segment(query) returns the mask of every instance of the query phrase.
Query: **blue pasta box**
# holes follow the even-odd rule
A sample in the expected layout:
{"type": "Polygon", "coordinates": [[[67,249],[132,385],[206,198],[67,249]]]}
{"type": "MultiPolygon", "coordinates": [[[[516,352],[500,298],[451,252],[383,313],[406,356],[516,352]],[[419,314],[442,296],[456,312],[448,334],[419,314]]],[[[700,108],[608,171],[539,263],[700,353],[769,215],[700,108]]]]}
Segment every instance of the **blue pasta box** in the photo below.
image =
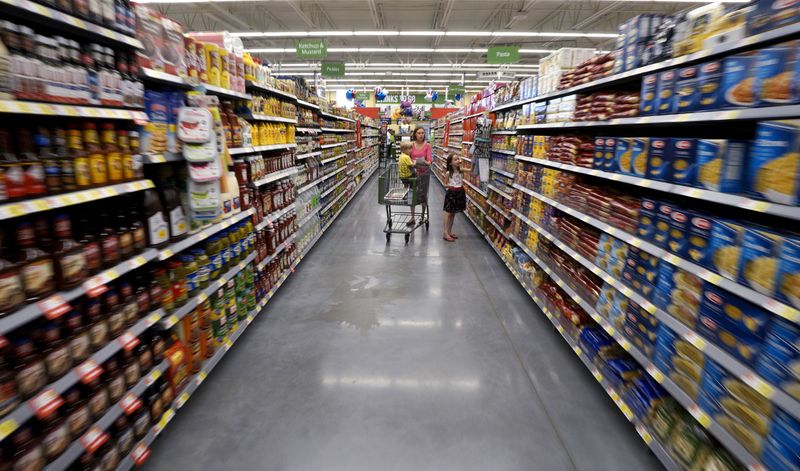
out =
{"type": "Polygon", "coordinates": [[[754,68],[756,60],[755,53],[746,53],[726,57],[723,61],[723,68],[725,72],[722,79],[721,100],[721,108],[728,108],[747,107],[754,106],[756,102],[754,86],[754,68]]]}
{"type": "Polygon", "coordinates": [[[675,281],[674,276],[677,269],[674,265],[667,263],[661,263],[659,270],[659,275],[656,284],[656,289],[653,300],[653,303],[661,309],[666,311],[671,302],[672,292],[675,288],[675,281]]]}
{"type": "Polygon", "coordinates": [[[688,249],[688,234],[689,212],[681,208],[674,207],[670,215],[670,222],[669,237],[667,243],[667,249],[677,255],[685,254],[688,249]]]}
{"type": "Polygon", "coordinates": [[[709,248],[713,226],[712,219],[705,214],[697,211],[688,211],[689,218],[688,227],[688,243],[685,252],[680,255],[695,263],[699,264],[706,259],[709,248]]]}
{"type": "Polygon", "coordinates": [[[685,185],[693,185],[696,180],[697,147],[695,138],[670,138],[669,154],[672,168],[670,180],[675,183],[685,185]]]}
{"type": "Polygon", "coordinates": [[[645,240],[652,241],[654,237],[656,217],[656,203],[653,199],[647,198],[642,198],[641,203],[637,228],[637,236],[645,240]]]}
{"type": "Polygon", "coordinates": [[[645,44],[640,42],[641,43],[636,43],[630,44],[625,47],[625,70],[631,70],[640,67],[645,44]]]}
{"type": "Polygon", "coordinates": [[[672,177],[671,173],[672,167],[670,159],[670,138],[650,138],[650,143],[648,153],[648,158],[646,174],[647,178],[664,181],[670,181],[672,177]]]}
{"type": "Polygon", "coordinates": [[[750,152],[748,162],[746,191],[751,195],[781,204],[794,205],[800,204],[800,120],[763,121],[757,125],[755,142],[750,152]]]}
{"type": "Polygon", "coordinates": [[[749,365],[753,364],[760,350],[761,341],[758,336],[746,331],[736,329],[736,323],[732,322],[726,317],[710,309],[705,302],[701,306],[696,327],[698,333],[707,338],[736,358],[749,365]]]}
{"type": "Polygon", "coordinates": [[[627,173],[624,169],[630,168],[630,163],[632,151],[633,138],[615,138],[616,144],[614,158],[610,163],[606,161],[607,166],[604,170],[611,172],[617,172],[622,171],[623,173],[627,173]]]}
{"type": "Polygon", "coordinates": [[[605,170],[612,167],[615,156],[616,146],[616,138],[611,137],[607,137],[605,141],[604,152],[604,164],[602,169],[605,170]]]}
{"type": "Polygon", "coordinates": [[[628,174],[640,177],[646,177],[647,164],[648,160],[649,140],[651,138],[643,137],[633,138],[633,142],[631,158],[631,165],[628,174]]]}
{"type": "Polygon", "coordinates": [[[656,89],[656,101],[655,106],[656,110],[656,114],[669,114],[674,112],[674,107],[675,102],[674,97],[674,91],[677,75],[677,71],[674,69],[670,69],[659,73],[656,89]]]}
{"type": "Polygon", "coordinates": [[[676,206],[671,203],[662,201],[658,203],[656,217],[656,226],[652,242],[656,245],[663,248],[667,246],[670,234],[671,214],[676,206]]]}
{"type": "Polygon", "coordinates": [[[722,82],[724,69],[722,60],[716,60],[699,65],[698,79],[700,95],[698,110],[711,110],[720,108],[722,105],[722,82]]]}
{"type": "Polygon", "coordinates": [[[684,113],[694,111],[699,108],[701,95],[698,80],[698,75],[699,67],[695,65],[679,68],[675,82],[673,113],[684,113]]]}
{"type": "Polygon", "coordinates": [[[796,238],[786,238],[783,243],[781,248],[777,279],[777,297],[781,300],[799,309],[800,309],[800,239],[796,238]]]}
{"type": "Polygon", "coordinates": [[[800,102],[797,83],[799,61],[797,60],[798,48],[797,40],[758,50],[755,69],[755,94],[759,104],[764,105],[773,105],[794,104],[800,102]]]}
{"type": "Polygon", "coordinates": [[[715,218],[711,220],[712,226],[709,245],[706,255],[701,264],[709,269],[718,273],[724,277],[731,280],[737,280],[741,251],[741,243],[744,233],[744,226],[736,222],[719,218],[715,218]]]}
{"type": "Polygon", "coordinates": [[[747,227],[744,232],[738,272],[738,282],[768,296],[772,296],[775,291],[780,250],[784,239],[778,234],[764,229],[747,227]]]}
{"type": "Polygon", "coordinates": [[[765,32],[795,23],[800,20],[800,3],[796,0],[755,0],[751,5],[751,9],[748,15],[747,22],[748,34],[751,35],[765,32]]]}
{"type": "Polygon", "coordinates": [[[605,147],[606,137],[596,137],[594,141],[594,155],[592,168],[596,169],[603,170],[604,166],[605,152],[605,147]]]}
{"type": "MultiPolygon", "coordinates": [[[[759,306],[743,299],[736,294],[707,282],[703,286],[703,294],[701,304],[701,313],[705,311],[707,315],[725,326],[732,332],[755,336],[760,341],[764,338],[767,326],[772,316],[759,306]]],[[[733,345],[726,340],[724,344],[731,346],[733,345]]]]}
{"type": "Polygon", "coordinates": [[[657,91],[658,79],[659,75],[655,73],[643,77],[640,95],[640,115],[647,116],[656,114],[657,91]]]}
{"type": "Polygon", "coordinates": [[[697,139],[697,157],[696,186],[709,190],[727,193],[739,193],[744,189],[743,173],[748,147],[748,142],[744,140],[706,139],[697,139]]]}
{"type": "Polygon", "coordinates": [[[763,343],[761,352],[756,363],[755,371],[767,381],[784,389],[800,387],[800,378],[795,377],[793,370],[800,360],[800,327],[796,324],[778,317],[774,317],[769,324],[766,336],[763,343]]]}

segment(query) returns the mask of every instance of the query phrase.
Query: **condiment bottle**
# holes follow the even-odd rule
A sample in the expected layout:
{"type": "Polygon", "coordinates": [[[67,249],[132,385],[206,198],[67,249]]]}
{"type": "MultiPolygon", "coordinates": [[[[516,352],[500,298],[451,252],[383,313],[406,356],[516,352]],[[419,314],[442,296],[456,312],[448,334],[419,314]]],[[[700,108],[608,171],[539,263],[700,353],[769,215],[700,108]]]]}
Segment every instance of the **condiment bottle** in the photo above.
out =
{"type": "Polygon", "coordinates": [[[73,162],[67,146],[67,137],[65,128],[57,127],[52,134],[52,137],[58,164],[61,183],[61,189],[66,192],[74,191],[78,189],[75,177],[73,162]]]}
{"type": "Polygon", "coordinates": [[[105,267],[109,267],[115,265],[120,262],[119,238],[112,224],[106,208],[103,208],[101,215],[101,227],[98,235],[101,245],[103,263],[105,267]]]}
{"type": "Polygon", "coordinates": [[[2,177],[0,184],[0,202],[24,197],[26,192],[25,188],[24,175],[23,169],[13,150],[10,132],[4,128],[0,128],[0,177],[2,177]]]}
{"type": "Polygon", "coordinates": [[[188,299],[186,269],[180,258],[176,257],[168,261],[167,265],[169,269],[169,277],[171,280],[171,288],[173,293],[174,303],[176,307],[182,306],[188,299]]]}
{"type": "Polygon", "coordinates": [[[91,181],[92,185],[97,186],[106,185],[108,182],[108,166],[105,155],[100,146],[99,138],[96,125],[90,122],[84,123],[84,142],[87,154],[91,181]]]}
{"type": "Polygon", "coordinates": [[[155,276],[154,278],[160,288],[160,296],[161,304],[159,307],[163,308],[167,313],[171,313],[175,308],[175,300],[169,275],[166,269],[162,267],[160,267],[155,270],[155,276]]]}
{"type": "Polygon", "coordinates": [[[123,169],[123,179],[126,181],[132,181],[136,176],[136,171],[134,159],[129,143],[128,132],[125,130],[120,130],[116,133],[118,134],[118,140],[120,151],[122,155],[123,169]]]}
{"type": "Polygon", "coordinates": [[[83,252],[88,274],[94,274],[101,270],[103,265],[101,242],[98,239],[95,234],[96,230],[90,223],[88,217],[84,215],[82,215],[79,223],[80,229],[80,235],[77,242],[82,246],[83,252]]]}
{"type": "Polygon", "coordinates": [[[108,320],[109,333],[111,338],[116,338],[121,334],[124,328],[125,324],[124,314],[117,289],[113,286],[103,293],[103,316],[108,320]]]}
{"type": "Polygon", "coordinates": [[[19,266],[27,301],[36,301],[51,293],[55,288],[55,277],[52,257],[37,246],[33,225],[29,222],[22,222],[17,224],[16,232],[17,248],[17,261],[19,266]]]}
{"type": "Polygon", "coordinates": [[[132,388],[137,384],[141,377],[141,372],[139,363],[134,351],[123,351],[123,370],[127,387],[132,388]]]}
{"type": "Polygon", "coordinates": [[[25,196],[29,197],[42,195],[46,193],[46,189],[43,163],[37,156],[34,150],[33,139],[29,130],[25,128],[18,128],[16,131],[17,145],[19,157],[22,163],[24,174],[25,196]]]}
{"type": "Polygon", "coordinates": [[[129,214],[129,227],[132,233],[133,241],[134,253],[139,253],[147,247],[147,238],[146,231],[139,214],[137,206],[131,203],[129,198],[128,200],[129,214]]]}
{"type": "Polygon", "coordinates": [[[76,286],[88,276],[88,267],[82,245],[73,239],[71,223],[69,216],[63,213],[55,215],[54,222],[55,235],[57,239],[53,253],[55,263],[57,284],[59,290],[64,290],[72,288],[76,286]]]}
{"type": "Polygon", "coordinates": [[[103,364],[104,373],[106,376],[106,381],[109,397],[111,403],[117,403],[123,396],[127,389],[123,370],[121,364],[121,355],[118,354],[113,356],[103,364]]]}
{"type": "Polygon", "coordinates": [[[69,340],[70,355],[76,364],[84,361],[92,352],[89,330],[84,321],[84,317],[79,310],[74,309],[65,315],[64,324],[67,331],[71,336],[69,340]]]}
{"type": "Polygon", "coordinates": [[[18,265],[6,259],[3,255],[5,255],[3,242],[5,241],[4,233],[0,230],[0,316],[1,316],[14,310],[24,302],[26,297],[18,265]]]}
{"type": "Polygon", "coordinates": [[[108,343],[109,337],[109,327],[107,319],[103,316],[102,307],[99,300],[95,298],[90,298],[85,301],[85,318],[89,326],[90,339],[92,351],[97,351],[108,343]]]}
{"type": "Polygon", "coordinates": [[[83,142],[80,130],[74,125],[67,131],[68,147],[73,166],[73,172],[75,177],[75,181],[77,189],[84,189],[92,186],[92,181],[89,160],[89,158],[83,147],[83,142]]]}
{"type": "Polygon", "coordinates": [[[120,456],[127,456],[135,443],[134,431],[129,422],[127,417],[123,414],[118,417],[115,421],[112,428],[112,434],[117,444],[117,448],[120,456]]]}
{"type": "Polygon", "coordinates": [[[15,380],[18,394],[21,399],[25,400],[31,397],[47,384],[47,374],[45,364],[43,358],[37,351],[34,344],[32,326],[18,330],[13,336],[11,341],[15,380]]]}
{"type": "Polygon", "coordinates": [[[123,280],[119,285],[120,296],[122,307],[124,321],[125,325],[129,327],[135,324],[139,317],[137,300],[135,295],[133,286],[129,280],[123,280]]]}
{"type": "Polygon", "coordinates": [[[172,182],[168,182],[163,186],[164,207],[169,219],[170,241],[174,243],[186,237],[189,225],[179,198],[177,189],[172,182]]]}
{"type": "Polygon", "coordinates": [[[164,246],[169,240],[170,231],[164,214],[164,210],[160,199],[158,195],[154,190],[150,189],[145,191],[143,205],[147,229],[148,241],[148,246],[159,248],[164,246]]]}
{"type": "Polygon", "coordinates": [[[0,354],[0,417],[4,416],[17,407],[19,403],[19,398],[16,385],[15,376],[11,367],[10,358],[10,347],[7,345],[0,354]]]}
{"type": "Polygon", "coordinates": [[[123,181],[124,177],[124,169],[122,153],[116,142],[116,132],[112,123],[106,123],[102,125],[103,130],[102,135],[102,140],[106,157],[108,182],[113,184],[123,181]]]}
{"type": "Polygon", "coordinates": [[[49,130],[44,127],[38,127],[35,140],[39,155],[38,159],[43,165],[45,176],[45,182],[47,193],[52,194],[56,194],[62,192],[61,179],[61,168],[60,163],[56,155],[52,150],[49,130]]]}
{"type": "Polygon", "coordinates": [[[69,344],[61,332],[62,329],[60,319],[46,321],[41,328],[42,339],[41,337],[42,348],[46,369],[51,382],[61,377],[72,365],[72,360],[69,353],[69,344]]]}

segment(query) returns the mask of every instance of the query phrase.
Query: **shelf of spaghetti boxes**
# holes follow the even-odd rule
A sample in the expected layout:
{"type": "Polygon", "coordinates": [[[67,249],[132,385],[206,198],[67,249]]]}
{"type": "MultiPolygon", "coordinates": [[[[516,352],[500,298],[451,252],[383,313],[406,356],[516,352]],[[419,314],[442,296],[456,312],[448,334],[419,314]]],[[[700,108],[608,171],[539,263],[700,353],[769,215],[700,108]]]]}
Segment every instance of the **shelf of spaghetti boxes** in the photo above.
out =
{"type": "MultiPolygon", "coordinates": [[[[765,2],[756,2],[750,10],[707,5],[680,17],[640,16],[622,26],[617,49],[609,55],[598,54],[560,74],[556,81],[511,85],[504,103],[495,103],[493,139],[503,135],[499,149],[515,149],[516,171],[511,193],[494,181],[485,187],[489,195],[512,195],[510,245],[497,238],[494,244],[525,266],[539,267],[582,311],[579,335],[599,335],[619,349],[613,356],[626,361],[639,380],[647,380],[667,401],[645,410],[642,420],[672,459],[687,467],[711,458],[731,469],[741,466],[779,470],[796,468],[800,410],[798,374],[798,241],[788,229],[798,220],[798,123],[779,120],[798,116],[796,91],[780,84],[780,77],[795,75],[798,27],[795,17],[770,16],[765,2]],[[693,17],[709,20],[686,37],[667,38],[693,17]]],[[[477,219],[496,209],[487,203],[470,205],[469,215],[485,230],[492,224],[477,219]]],[[[477,202],[481,195],[467,188],[477,202]]],[[[626,380],[625,390],[637,384],[626,380]]]]}

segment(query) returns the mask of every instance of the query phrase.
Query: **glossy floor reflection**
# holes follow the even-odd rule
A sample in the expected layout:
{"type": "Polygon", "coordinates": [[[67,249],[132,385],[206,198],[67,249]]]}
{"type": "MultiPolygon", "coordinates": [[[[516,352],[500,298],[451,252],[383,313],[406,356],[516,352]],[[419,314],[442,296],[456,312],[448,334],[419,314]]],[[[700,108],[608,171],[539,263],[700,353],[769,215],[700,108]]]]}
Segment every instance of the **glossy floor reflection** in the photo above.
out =
{"type": "Polygon", "coordinates": [[[430,195],[433,214],[430,233],[416,232],[407,247],[398,236],[387,246],[382,229],[386,213],[376,202],[376,178],[366,186],[226,356],[155,443],[147,470],[577,470],[584,471],[661,469],[635,431],[463,215],[456,219],[457,244],[441,239],[442,188],[432,181],[430,195]]]}

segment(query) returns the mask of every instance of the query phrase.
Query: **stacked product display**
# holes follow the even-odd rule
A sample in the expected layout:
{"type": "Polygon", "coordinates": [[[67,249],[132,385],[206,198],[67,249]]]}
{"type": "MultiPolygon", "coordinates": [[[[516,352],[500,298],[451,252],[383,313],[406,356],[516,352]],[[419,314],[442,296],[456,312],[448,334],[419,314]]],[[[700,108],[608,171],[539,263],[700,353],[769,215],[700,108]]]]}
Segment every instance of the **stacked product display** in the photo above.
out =
{"type": "MultiPolygon", "coordinates": [[[[798,45],[792,39],[800,29],[788,7],[760,1],[745,9],[708,5],[677,17],[641,15],[622,24],[616,50],[610,55],[590,54],[582,61],[539,80],[539,89],[533,96],[520,85],[504,85],[501,89],[518,90],[516,99],[499,94],[496,86],[477,96],[463,113],[472,113],[493,101],[488,173],[467,168],[468,215],[535,301],[667,469],[743,469],[796,470],[800,465],[800,240],[794,230],[800,217],[800,123],[786,119],[799,116],[797,82],[798,45]]],[[[566,50],[557,58],[541,62],[565,64],[566,50]]],[[[455,114],[448,123],[464,120],[455,114]]]]}
{"type": "Polygon", "coordinates": [[[0,131],[3,183],[0,193],[3,295],[0,304],[0,353],[2,376],[0,407],[0,454],[4,469],[129,469],[146,461],[151,443],[197,388],[373,172],[377,163],[376,125],[318,111],[327,104],[302,79],[277,80],[224,33],[184,34],[179,24],[143,6],[116,2],[116,15],[105,16],[93,4],[58,2],[57,9],[25,1],[3,5],[2,39],[9,51],[9,85],[0,109],[7,119],[0,131]],[[325,159],[328,142],[341,143],[336,156],[325,159]],[[42,23],[55,26],[58,37],[38,28],[42,23]],[[298,122],[310,127],[308,132],[295,129],[298,122]]]}

